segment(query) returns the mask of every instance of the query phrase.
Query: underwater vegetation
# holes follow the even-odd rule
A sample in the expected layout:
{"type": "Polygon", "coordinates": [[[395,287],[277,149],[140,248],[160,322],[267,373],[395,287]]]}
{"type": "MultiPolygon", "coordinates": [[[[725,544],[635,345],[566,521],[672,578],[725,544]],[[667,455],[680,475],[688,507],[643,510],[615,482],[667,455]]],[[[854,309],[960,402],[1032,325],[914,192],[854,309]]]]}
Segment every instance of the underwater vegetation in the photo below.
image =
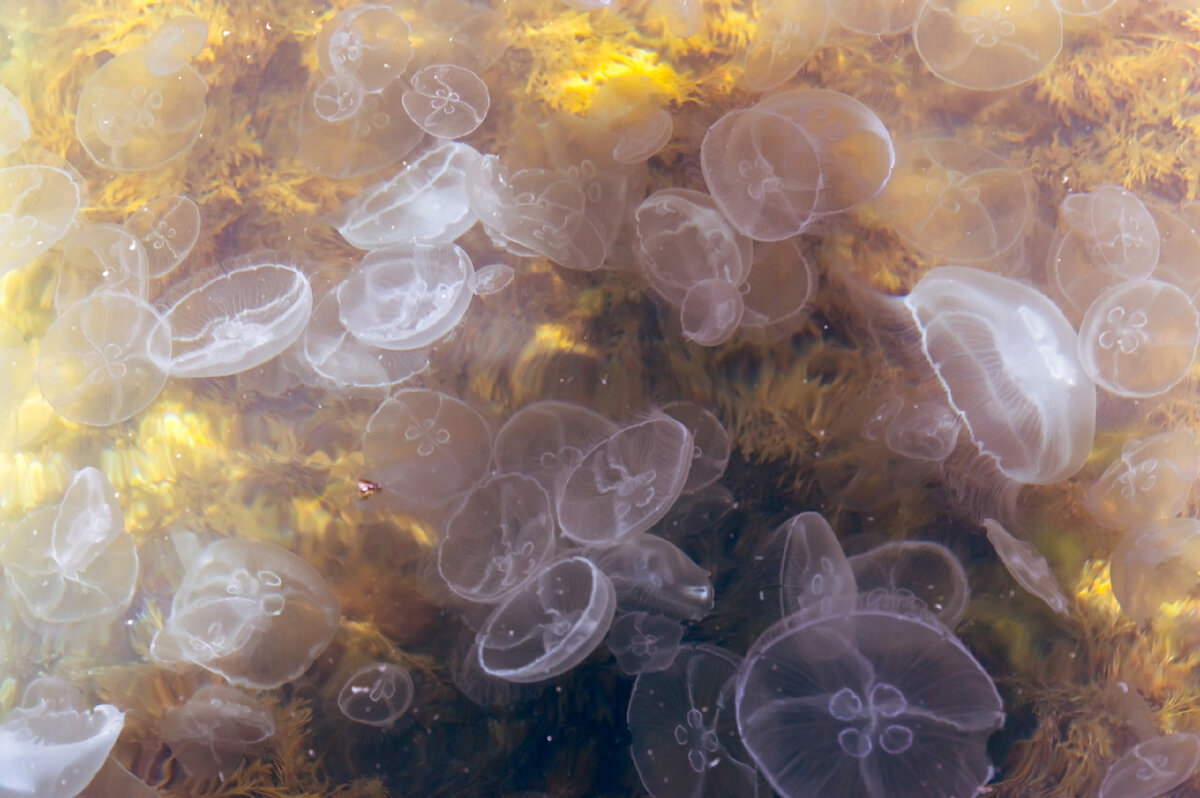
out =
{"type": "Polygon", "coordinates": [[[175,0],[0,0],[0,797],[259,796],[481,796],[1181,798],[1200,794],[1200,368],[1200,11],[1184,0],[175,0]]]}

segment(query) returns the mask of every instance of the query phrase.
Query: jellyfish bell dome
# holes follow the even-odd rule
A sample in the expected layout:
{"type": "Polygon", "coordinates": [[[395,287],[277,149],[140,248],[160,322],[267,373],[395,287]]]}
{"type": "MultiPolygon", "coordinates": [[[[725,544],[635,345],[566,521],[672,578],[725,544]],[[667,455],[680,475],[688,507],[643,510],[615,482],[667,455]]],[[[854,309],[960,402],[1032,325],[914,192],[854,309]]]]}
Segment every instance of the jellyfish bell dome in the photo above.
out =
{"type": "Polygon", "coordinates": [[[903,300],[920,330],[923,351],[980,452],[993,459],[1004,474],[1018,483],[1052,484],[1070,477],[1081,468],[1091,449],[1095,428],[1096,387],[1079,363],[1076,332],[1055,304],[1036,290],[1016,280],[972,268],[950,266],[931,269],[903,300]]]}

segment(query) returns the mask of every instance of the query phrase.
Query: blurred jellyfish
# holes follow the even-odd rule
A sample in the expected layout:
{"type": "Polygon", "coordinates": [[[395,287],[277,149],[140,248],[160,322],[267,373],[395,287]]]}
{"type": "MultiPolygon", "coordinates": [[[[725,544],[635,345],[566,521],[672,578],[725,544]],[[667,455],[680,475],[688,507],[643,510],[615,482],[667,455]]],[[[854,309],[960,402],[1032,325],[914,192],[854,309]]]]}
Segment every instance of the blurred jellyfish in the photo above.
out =
{"type": "Polygon", "coordinates": [[[1190,596],[1200,582],[1200,520],[1192,518],[1174,518],[1152,521],[1126,534],[1112,553],[1110,571],[1113,594],[1124,612],[1136,623],[1146,623],[1163,603],[1179,601],[1190,596]]]}
{"type": "Polygon", "coordinates": [[[950,550],[940,544],[924,541],[900,541],[885,543],[847,560],[854,575],[854,580],[866,606],[903,613],[928,613],[949,628],[953,628],[964,615],[969,598],[968,581],[962,565],[950,550]]]}
{"type": "Polygon", "coordinates": [[[685,425],[692,434],[694,451],[683,493],[691,493],[715,482],[723,475],[729,462],[731,447],[728,433],[715,415],[693,402],[679,401],[663,405],[662,411],[685,425]]]}
{"type": "Polygon", "coordinates": [[[1016,539],[997,522],[986,518],[983,522],[988,537],[1006,569],[1023,588],[1046,603],[1052,610],[1060,614],[1067,614],[1070,606],[1066,597],[1062,592],[1045,558],[1029,543],[1016,539]]]}
{"type": "Polygon", "coordinates": [[[147,253],[137,238],[120,226],[109,224],[93,224],[80,227],[66,237],[63,243],[63,260],[54,294],[55,308],[61,312],[72,304],[93,294],[104,290],[121,292],[142,300],[148,299],[149,265],[147,253]]]}
{"type": "Polygon", "coordinates": [[[183,705],[169,708],[163,716],[161,734],[176,759],[193,779],[217,777],[222,782],[229,778],[241,763],[245,749],[274,735],[276,727],[273,716],[259,702],[239,691],[226,686],[210,685],[198,689],[183,705]]]}
{"type": "Polygon", "coordinates": [[[1120,529],[1136,528],[1152,521],[1170,518],[1181,513],[1186,505],[1190,490],[1200,473],[1200,448],[1194,435],[1189,430],[1172,430],[1143,439],[1131,439],[1123,445],[1119,459],[1111,464],[1085,494],[1084,504],[1094,520],[1106,527],[1120,529]]]}
{"type": "Polygon", "coordinates": [[[588,556],[611,580],[616,592],[618,608],[624,612],[647,611],[681,620],[699,620],[711,611],[714,601],[714,590],[708,573],[679,548],[665,539],[645,533],[626,536],[614,545],[591,551],[588,556]]]}
{"type": "Polygon", "coordinates": [[[383,662],[374,662],[357,669],[346,681],[339,692],[337,702],[339,708],[348,719],[360,724],[377,727],[390,727],[407,709],[411,703],[414,693],[413,681],[407,670],[395,664],[383,662]]]}
{"type": "Polygon", "coordinates": [[[758,779],[739,740],[734,718],[733,687],[739,661],[735,655],[712,646],[682,646],[671,665],[663,670],[641,673],[636,680],[627,710],[633,761],[644,786],[654,798],[693,798],[697,796],[750,797],[757,795],[758,779]]]}
{"type": "Polygon", "coordinates": [[[748,43],[745,56],[743,78],[746,84],[755,91],[763,92],[779,86],[792,78],[820,45],[828,28],[829,6],[827,0],[771,0],[761,11],[748,43]]]}
{"type": "Polygon", "coordinates": [[[36,165],[23,165],[0,168],[0,274],[27,263],[50,248],[64,236],[73,222],[81,204],[80,187],[68,172],[48,166],[36,165]]]}
{"type": "Polygon", "coordinates": [[[987,737],[1004,723],[1001,701],[992,680],[960,642],[945,627],[930,619],[882,611],[858,610],[844,616],[789,616],[769,628],[752,646],[738,672],[736,692],[737,720],[744,744],[772,786],[785,798],[825,794],[854,798],[898,798],[934,795],[974,796],[993,774],[986,749],[987,737]]]}
{"type": "Polygon", "coordinates": [[[26,112],[18,99],[7,87],[0,85],[0,156],[8,155],[18,149],[20,145],[29,139],[32,133],[30,123],[26,112]]]}
{"type": "Polygon", "coordinates": [[[1189,779],[1200,764],[1200,736],[1190,733],[1174,733],[1143,741],[1134,746],[1108,767],[1097,798],[1152,798],[1169,792],[1189,779]]]}

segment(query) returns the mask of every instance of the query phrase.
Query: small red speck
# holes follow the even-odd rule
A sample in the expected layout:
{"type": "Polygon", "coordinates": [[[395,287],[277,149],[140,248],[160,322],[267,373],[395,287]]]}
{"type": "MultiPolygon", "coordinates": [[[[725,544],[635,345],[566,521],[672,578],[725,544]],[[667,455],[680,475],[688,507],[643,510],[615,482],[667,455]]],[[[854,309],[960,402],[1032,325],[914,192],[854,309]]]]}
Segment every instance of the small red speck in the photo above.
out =
{"type": "Polygon", "coordinates": [[[375,482],[360,477],[357,482],[357,486],[360,498],[365,499],[382,490],[382,486],[375,482]]]}

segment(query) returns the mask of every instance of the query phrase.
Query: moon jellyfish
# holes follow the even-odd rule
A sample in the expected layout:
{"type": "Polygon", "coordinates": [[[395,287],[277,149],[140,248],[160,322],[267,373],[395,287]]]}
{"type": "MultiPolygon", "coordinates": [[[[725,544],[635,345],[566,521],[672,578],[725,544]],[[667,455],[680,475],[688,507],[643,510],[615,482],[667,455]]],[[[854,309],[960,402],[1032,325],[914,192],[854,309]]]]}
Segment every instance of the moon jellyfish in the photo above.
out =
{"type": "Polygon", "coordinates": [[[498,293],[511,284],[516,274],[512,267],[502,263],[497,263],[484,266],[476,270],[469,281],[469,290],[475,296],[486,296],[498,293]]]}
{"type": "Polygon", "coordinates": [[[617,661],[619,667],[624,674],[633,675],[664,670],[669,667],[679,652],[684,630],[680,623],[668,617],[642,612],[632,612],[619,615],[615,618],[606,640],[606,645],[617,661]]]}
{"type": "Polygon", "coordinates": [[[522,407],[507,420],[496,435],[493,456],[498,471],[522,474],[538,481],[554,499],[560,478],[581,461],[584,453],[617,432],[618,426],[603,416],[581,405],[557,400],[542,400],[522,407]]]}
{"type": "Polygon", "coordinates": [[[960,422],[957,414],[939,397],[922,398],[916,401],[906,401],[898,397],[891,397],[897,401],[883,431],[884,442],[891,451],[912,459],[939,462],[947,458],[955,447],[959,434],[960,422]]]}
{"type": "Polygon", "coordinates": [[[146,55],[146,64],[151,73],[160,76],[168,76],[178,73],[186,68],[188,59],[195,57],[202,51],[207,39],[208,24],[195,15],[182,15],[167,19],[162,26],[151,34],[144,48],[146,55]]]}
{"type": "Polygon", "coordinates": [[[831,13],[837,21],[850,30],[869,35],[883,35],[903,32],[911,26],[923,3],[918,0],[829,0],[831,13]]]}
{"type": "Polygon", "coordinates": [[[313,173],[332,178],[352,178],[370,173],[402,159],[416,147],[425,133],[408,117],[402,106],[403,85],[397,80],[378,92],[365,93],[359,103],[353,76],[321,77],[315,75],[310,83],[309,100],[301,104],[299,158],[313,173]]]}
{"type": "Polygon", "coordinates": [[[172,602],[171,612],[152,642],[151,657],[159,663],[189,662],[225,677],[231,684],[268,690],[298,678],[327,646],[339,626],[340,614],[337,600],[318,571],[294,553],[273,544],[232,538],[213,541],[190,562],[172,602]]]}
{"type": "Polygon", "coordinates": [[[404,72],[412,55],[409,24],[387,5],[363,3],[341,11],[321,27],[317,41],[317,52],[320,69],[327,76],[348,75],[356,78],[366,92],[379,92],[397,80],[404,72]]]}
{"type": "Polygon", "coordinates": [[[770,587],[779,586],[780,613],[783,617],[802,612],[826,615],[853,607],[857,591],[854,574],[832,529],[824,517],[814,512],[803,512],[792,517],[775,529],[760,556],[774,574],[767,580],[770,587]]]}
{"type": "Polygon", "coordinates": [[[55,306],[60,312],[76,302],[100,291],[113,291],[122,292],[143,300],[147,299],[149,275],[147,254],[138,239],[119,225],[97,224],[82,227],[67,236],[63,244],[63,260],[54,294],[55,306]]]}
{"type": "Polygon", "coordinates": [[[721,796],[725,798],[751,798],[758,794],[758,778],[739,739],[734,718],[733,687],[739,661],[735,655],[712,646],[682,646],[669,668],[640,674],[634,684],[627,711],[633,761],[643,785],[654,798],[694,798],[698,796],[721,796]]]}
{"type": "Polygon", "coordinates": [[[1083,369],[1099,386],[1116,395],[1137,398],[1155,396],[1170,390],[1184,378],[1194,362],[1200,337],[1200,314],[1186,294],[1174,285],[1156,280],[1127,280],[1100,294],[1085,313],[1079,329],[1079,356],[1083,369]]]}
{"type": "Polygon", "coordinates": [[[1148,522],[1167,519],[1180,514],[1185,508],[1190,490],[1200,473],[1200,448],[1194,435],[1186,430],[1173,430],[1142,439],[1133,439],[1125,442],[1118,459],[1109,466],[1085,494],[1084,503],[1092,518],[1105,527],[1116,529],[1134,529],[1148,522]]]}
{"type": "MultiPolygon", "coordinates": [[[[206,111],[207,83],[193,67],[181,62],[177,71],[165,73],[164,51],[152,49],[155,41],[153,36],[147,47],[123,53],[110,59],[83,84],[76,113],[76,133],[86,152],[102,167],[119,171],[151,170],[185,153],[198,138],[206,111]]],[[[173,65],[178,52],[171,55],[168,47],[167,60],[173,65]]]]}
{"type": "Polygon", "coordinates": [[[183,195],[172,195],[154,200],[140,207],[125,220],[123,227],[140,241],[148,260],[148,270],[150,278],[161,278],[172,272],[190,252],[199,239],[201,220],[199,208],[193,200],[183,195]]]}
{"type": "Polygon", "coordinates": [[[466,192],[466,171],[482,157],[470,146],[456,142],[440,142],[418,156],[391,178],[366,188],[347,203],[344,222],[337,229],[352,246],[366,250],[412,241],[430,244],[452,242],[474,225],[478,218],[471,209],[466,192]]]}
{"type": "Polygon", "coordinates": [[[372,727],[389,727],[407,710],[412,701],[414,693],[413,681],[407,670],[395,664],[383,662],[374,662],[359,668],[346,680],[338,694],[337,704],[342,713],[351,721],[372,727]]]}
{"type": "Polygon", "coordinates": [[[444,534],[438,550],[438,571],[452,591],[468,600],[487,603],[500,600],[537,574],[554,553],[555,527],[550,498],[536,481],[520,474],[504,474],[486,481],[471,491],[446,522],[444,534]]]}
{"type": "Polygon", "coordinates": [[[753,331],[761,337],[785,334],[805,319],[810,298],[816,293],[817,275],[807,255],[801,248],[795,238],[776,242],[754,242],[751,272],[742,287],[744,308],[740,327],[742,331],[753,331]]]}
{"type": "Polygon", "coordinates": [[[471,301],[472,294],[468,289],[474,267],[465,251],[453,243],[433,245],[407,242],[369,252],[336,290],[341,323],[359,340],[369,345],[392,350],[416,349],[433,343],[447,334],[458,325],[471,301]]]}
{"type": "Polygon", "coordinates": [[[470,0],[425,0],[419,4],[432,27],[426,31],[422,46],[422,54],[428,54],[432,61],[455,63],[468,67],[478,73],[486,70],[498,61],[508,46],[509,34],[501,14],[489,7],[476,4],[470,0]]]}
{"type": "Polygon", "coordinates": [[[1161,736],[1138,743],[1111,764],[1100,787],[1098,798],[1150,798],[1169,793],[1190,778],[1200,764],[1200,735],[1180,732],[1161,736]]]}
{"type": "Polygon", "coordinates": [[[73,798],[81,793],[104,764],[115,744],[124,725],[125,715],[113,705],[102,704],[88,710],[39,702],[11,709],[0,726],[0,793],[7,798],[73,798]]]}
{"type": "Polygon", "coordinates": [[[715,594],[709,574],[673,543],[655,535],[640,532],[626,537],[614,545],[588,552],[588,556],[611,580],[616,593],[618,609],[625,612],[646,611],[681,620],[700,620],[712,610],[715,594]]]}
{"type": "Polygon", "coordinates": [[[59,506],[34,511],[11,527],[0,558],[8,584],[30,617],[49,623],[72,623],[90,619],[114,618],[130,604],[135,591],[139,562],[134,538],[125,531],[123,513],[116,501],[113,487],[100,471],[90,467],[77,471],[59,506]]]}
{"type": "Polygon", "coordinates": [[[730,458],[731,446],[728,433],[715,415],[693,402],[679,401],[663,405],[662,411],[685,425],[692,434],[694,446],[693,455],[683,492],[688,493],[698,490],[717,481],[724,473],[730,458]]]}
{"type": "Polygon", "coordinates": [[[429,363],[429,352],[427,348],[398,351],[383,349],[363,343],[349,332],[341,322],[336,291],[331,291],[317,302],[300,341],[303,358],[316,374],[337,388],[380,388],[393,386],[404,382],[426,368],[429,363]]]}
{"type": "Polygon", "coordinates": [[[411,86],[402,97],[403,107],[413,121],[424,131],[439,138],[453,139],[465,136],[477,129],[486,116],[490,103],[487,85],[472,70],[453,64],[433,64],[420,69],[411,76],[411,86]]]}
{"type": "Polygon", "coordinates": [[[683,490],[693,453],[692,435],[683,424],[664,414],[657,414],[644,421],[627,426],[593,448],[562,480],[557,502],[557,513],[563,534],[575,541],[587,545],[610,546],[625,537],[647,530],[665,515],[683,490]]]}
{"type": "Polygon", "coordinates": [[[266,362],[288,348],[302,333],[311,314],[312,294],[308,278],[295,267],[271,263],[242,266],[212,279],[183,296],[166,314],[172,333],[171,376],[191,378],[225,376],[245,371],[266,362]]]}
{"type": "Polygon", "coordinates": [[[872,209],[904,239],[931,256],[960,263],[989,261],[1009,251],[1020,238],[1033,207],[1029,190],[1021,173],[998,155],[972,144],[945,138],[929,138],[910,141],[897,146],[895,170],[872,209]]]}
{"type": "Polygon", "coordinates": [[[328,122],[341,122],[354,116],[361,108],[366,95],[365,89],[359,80],[351,74],[340,73],[325,77],[312,91],[311,96],[312,108],[319,117],[328,122]]]}
{"type": "Polygon", "coordinates": [[[6,87],[0,85],[0,156],[9,155],[18,149],[32,134],[31,126],[25,110],[16,96],[6,87]]]}
{"type": "Polygon", "coordinates": [[[980,452],[996,461],[1003,474],[1020,483],[1053,484],[1069,477],[1081,468],[1091,449],[1095,425],[1095,387],[1078,362],[1075,332],[1060,310],[1037,290],[1011,279],[966,267],[941,267],[926,273],[904,301],[921,332],[923,350],[980,452]]]}
{"type": "Polygon", "coordinates": [[[969,587],[965,572],[957,557],[944,546],[928,541],[901,541],[885,543],[861,554],[848,558],[857,588],[866,606],[909,614],[928,613],[947,628],[953,628],[964,615],[969,598],[969,587]]]}
{"type": "Polygon", "coordinates": [[[736,691],[737,723],[747,750],[778,794],[792,798],[824,794],[856,798],[898,798],[935,795],[974,796],[993,774],[987,751],[988,736],[1003,724],[1002,702],[991,679],[964,646],[944,626],[931,619],[882,611],[859,610],[843,616],[789,616],[771,626],[752,646],[738,672],[736,691]]]}
{"type": "Polygon", "coordinates": [[[779,86],[792,78],[819,46],[828,28],[829,14],[828,0],[771,0],[760,13],[748,43],[744,63],[743,79],[752,90],[763,92],[779,86]]]}
{"type": "Polygon", "coordinates": [[[917,51],[925,65],[936,75],[947,82],[967,89],[996,90],[1018,85],[1034,78],[1056,58],[1061,48],[1063,35],[1061,13],[1052,0],[982,0],[973,4],[953,0],[930,0],[922,6],[915,19],[912,34],[917,51]]]}
{"type": "Polygon", "coordinates": [[[383,403],[368,421],[363,436],[363,451],[367,469],[371,477],[410,506],[428,508],[442,505],[471,488],[483,479],[490,459],[492,435],[487,424],[478,412],[462,401],[443,393],[422,389],[401,390],[383,403]]]}
{"type": "Polygon", "coordinates": [[[658,153],[669,141],[673,133],[674,123],[670,113],[662,108],[648,113],[644,116],[629,123],[624,129],[612,152],[613,160],[620,164],[631,165],[645,162],[658,153]]]}
{"type": "Polygon", "coordinates": [[[222,782],[229,778],[241,763],[245,748],[274,736],[276,727],[273,717],[259,702],[233,688],[215,685],[200,687],[183,705],[169,708],[164,715],[161,726],[162,740],[170,747],[172,755],[192,778],[198,779],[215,777],[222,782]]]}
{"type": "Polygon", "coordinates": [[[1068,614],[1069,603],[1059,586],[1045,558],[1030,543],[1016,539],[997,522],[986,518],[983,522],[988,539],[992,544],[1005,568],[1024,589],[1047,604],[1052,610],[1060,614],[1068,614]]]}
{"type": "Polygon", "coordinates": [[[1151,521],[1136,529],[1126,533],[1111,555],[1110,573],[1113,593],[1125,614],[1138,624],[1146,623],[1162,604],[1182,600],[1192,594],[1200,580],[1200,520],[1185,517],[1151,521]]]}
{"type": "Polygon", "coordinates": [[[95,426],[107,426],[131,418],[150,404],[164,387],[171,358],[171,332],[169,324],[147,303],[122,293],[100,292],[73,304],[52,323],[42,340],[38,363],[38,380],[44,397],[59,414],[74,422],[95,426]]]}
{"type": "Polygon", "coordinates": [[[616,607],[614,590],[608,578],[592,563],[580,557],[571,557],[555,561],[513,593],[492,613],[479,633],[477,655],[479,666],[489,675],[517,683],[539,682],[562,674],[579,664],[596,648],[610,628],[616,607]]]}
{"type": "Polygon", "coordinates": [[[1200,294],[1200,234],[1197,230],[1197,221],[1189,219],[1186,211],[1147,199],[1144,203],[1154,220],[1160,239],[1159,258],[1151,277],[1179,286],[1194,302],[1200,294]]]}
{"type": "Polygon", "coordinates": [[[0,168],[0,274],[29,262],[50,248],[64,236],[74,220],[81,203],[80,187],[66,171],[47,166],[25,165],[0,168]]]}

